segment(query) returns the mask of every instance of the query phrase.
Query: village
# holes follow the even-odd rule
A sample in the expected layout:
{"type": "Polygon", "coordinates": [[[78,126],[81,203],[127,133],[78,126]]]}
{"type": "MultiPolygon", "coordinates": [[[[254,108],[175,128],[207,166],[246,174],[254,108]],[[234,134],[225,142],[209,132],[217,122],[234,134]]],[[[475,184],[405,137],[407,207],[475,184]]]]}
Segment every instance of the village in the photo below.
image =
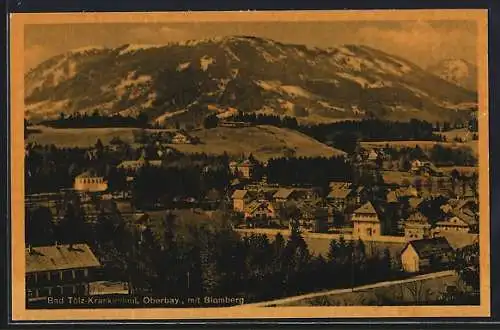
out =
{"type": "MultiPolygon", "coordinates": [[[[82,154],[84,166],[79,171],[73,168],[71,186],[57,188],[50,192],[27,193],[25,203],[28,214],[35,214],[41,207],[50,212],[49,219],[56,224],[68,219],[68,201],[81,208],[85,223],[96,225],[104,215],[117,214],[140,233],[138,241],[142,240],[144,231],[172,211],[185,217],[211,219],[228,217],[232,229],[242,236],[265,235],[271,240],[278,234],[288,237],[299,231],[314,255],[326,255],[330,241],[365,242],[368,255],[375,255],[387,250],[396,269],[407,274],[417,274],[452,268],[451,264],[453,251],[478,243],[479,230],[479,207],[477,179],[454,171],[445,173],[428,159],[420,158],[409,159],[403,168],[394,170],[385,148],[358,148],[354,154],[342,157],[342,162],[353,163],[357,177],[349,181],[327,181],[317,186],[299,183],[290,185],[269,182],[268,161],[260,161],[252,155],[224,155],[223,162],[201,162],[200,174],[203,178],[223,175],[225,184],[215,183],[205,190],[205,195],[184,193],[178,194],[143,196],[140,202],[136,195],[140,192],[155,190],[146,185],[141,191],[137,188],[140,176],[147,170],[160,170],[169,162],[179,162],[182,155],[175,148],[175,144],[194,144],[202,142],[181,131],[137,136],[136,150],[116,137],[107,145],[98,142],[82,154]],[[122,160],[105,163],[114,157],[122,160]]],[[[38,246],[27,242],[27,288],[30,293],[29,302],[45,301],[47,296],[68,295],[120,295],[134,292],[126,280],[110,281],[99,258],[85,242],[70,239],[65,242],[55,241],[52,245],[38,246]]],[[[37,154],[42,153],[48,148],[29,143],[26,147],[27,162],[37,154]]],[[[223,121],[222,126],[237,129],[242,125],[223,121]]],[[[153,175],[149,183],[162,179],[153,175]]],[[[27,176],[32,175],[32,168],[28,165],[27,176]]]]}

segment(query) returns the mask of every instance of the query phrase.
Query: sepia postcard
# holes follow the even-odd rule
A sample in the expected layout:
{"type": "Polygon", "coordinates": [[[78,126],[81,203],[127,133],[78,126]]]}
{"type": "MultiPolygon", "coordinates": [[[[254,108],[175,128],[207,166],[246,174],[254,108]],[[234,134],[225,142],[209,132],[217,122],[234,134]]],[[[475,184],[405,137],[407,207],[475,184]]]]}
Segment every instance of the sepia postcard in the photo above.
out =
{"type": "Polygon", "coordinates": [[[336,11],[64,13],[10,14],[10,24],[12,311],[12,321],[99,320],[170,320],[407,317],[484,317],[490,315],[487,10],[340,10],[336,11]]]}

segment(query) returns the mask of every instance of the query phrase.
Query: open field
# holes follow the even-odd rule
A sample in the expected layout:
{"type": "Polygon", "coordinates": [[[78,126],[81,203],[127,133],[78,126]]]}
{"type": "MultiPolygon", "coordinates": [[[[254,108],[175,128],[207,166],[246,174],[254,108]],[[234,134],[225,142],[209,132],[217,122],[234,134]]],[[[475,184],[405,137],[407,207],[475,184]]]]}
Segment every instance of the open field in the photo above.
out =
{"type": "Polygon", "coordinates": [[[469,175],[475,172],[476,174],[478,171],[478,167],[476,166],[446,166],[444,167],[439,167],[439,168],[443,173],[448,174],[450,174],[455,168],[459,173],[463,173],[469,175]]]}
{"type": "MultiPolygon", "coordinates": [[[[292,154],[296,156],[329,156],[344,155],[343,151],[329,147],[305,135],[292,130],[270,126],[254,126],[256,127],[233,128],[221,127],[205,130],[204,129],[192,131],[191,135],[199,137],[202,143],[197,145],[187,144],[171,144],[170,146],[182,152],[189,153],[198,153],[203,152],[211,154],[221,154],[225,152],[236,155],[253,153],[255,157],[261,160],[292,154]]],[[[33,128],[40,132],[31,134],[27,137],[27,142],[36,142],[42,145],[48,145],[52,144],[62,147],[88,147],[94,145],[99,138],[106,145],[116,136],[131,145],[134,141],[134,131],[141,130],[136,128],[95,128],[73,129],[58,129],[39,126],[33,128]]],[[[145,131],[160,131],[149,129],[145,131]]]]}
{"type": "Polygon", "coordinates": [[[292,152],[296,157],[303,156],[307,157],[322,156],[328,157],[332,156],[343,155],[344,152],[325,145],[305,135],[292,130],[263,125],[254,127],[234,128],[221,127],[205,130],[194,131],[192,135],[199,137],[202,143],[197,145],[179,144],[171,146],[182,152],[191,153],[202,152],[216,154],[221,154],[225,151],[230,154],[252,153],[258,160],[266,160],[275,157],[280,157],[292,152]]]}
{"type": "MultiPolygon", "coordinates": [[[[118,137],[125,142],[132,144],[134,141],[134,137],[133,132],[141,130],[138,128],[69,128],[59,129],[42,126],[34,126],[33,129],[39,130],[39,133],[34,133],[29,135],[26,142],[35,142],[42,145],[48,145],[53,144],[60,147],[87,147],[95,145],[97,138],[101,140],[104,145],[108,144],[114,137],[118,137]]],[[[157,130],[145,130],[148,131],[159,131],[157,130]]]]}
{"type": "Polygon", "coordinates": [[[434,145],[438,144],[444,147],[453,148],[468,147],[473,151],[476,156],[478,155],[478,141],[458,142],[450,142],[428,141],[390,141],[372,142],[368,142],[364,141],[366,142],[361,142],[361,146],[368,149],[373,148],[381,148],[387,146],[394,148],[399,148],[408,147],[413,148],[417,146],[417,145],[424,150],[431,149],[434,145]]]}

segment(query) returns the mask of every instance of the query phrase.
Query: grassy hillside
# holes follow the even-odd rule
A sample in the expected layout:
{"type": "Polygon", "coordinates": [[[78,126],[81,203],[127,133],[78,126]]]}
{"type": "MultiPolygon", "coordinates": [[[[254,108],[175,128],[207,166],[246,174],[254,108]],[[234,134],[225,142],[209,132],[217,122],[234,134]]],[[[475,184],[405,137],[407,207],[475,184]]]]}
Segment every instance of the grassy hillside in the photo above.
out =
{"type": "MultiPolygon", "coordinates": [[[[186,153],[196,153],[203,152],[211,154],[221,154],[225,152],[231,154],[252,153],[257,158],[261,160],[292,154],[296,156],[334,156],[344,154],[344,152],[325,145],[303,134],[291,130],[269,126],[255,126],[257,127],[233,128],[218,127],[213,129],[193,131],[192,135],[199,137],[202,143],[197,145],[183,144],[171,144],[173,148],[186,153]]],[[[133,143],[134,139],[133,132],[139,129],[121,128],[97,128],[75,129],[58,129],[43,127],[37,127],[39,133],[30,134],[26,142],[36,142],[43,145],[53,144],[62,147],[87,147],[95,144],[98,138],[107,145],[115,135],[127,143],[133,143]]]]}
{"type": "Polygon", "coordinates": [[[192,134],[200,138],[203,144],[193,145],[171,145],[182,152],[191,153],[200,152],[220,154],[225,151],[230,154],[252,153],[257,159],[266,160],[275,157],[283,156],[290,153],[294,153],[298,157],[303,156],[307,157],[320,156],[330,157],[344,154],[344,152],[325,145],[305,135],[292,130],[270,126],[255,126],[257,127],[235,128],[220,127],[206,130],[199,130],[192,134]]]}
{"type": "Polygon", "coordinates": [[[122,128],[98,128],[58,129],[40,126],[36,127],[37,132],[30,134],[26,140],[26,142],[35,142],[42,145],[48,145],[53,144],[60,147],[88,147],[94,145],[99,138],[105,145],[111,141],[113,137],[118,137],[122,140],[128,143],[133,143],[134,139],[133,131],[140,129],[122,128]]]}

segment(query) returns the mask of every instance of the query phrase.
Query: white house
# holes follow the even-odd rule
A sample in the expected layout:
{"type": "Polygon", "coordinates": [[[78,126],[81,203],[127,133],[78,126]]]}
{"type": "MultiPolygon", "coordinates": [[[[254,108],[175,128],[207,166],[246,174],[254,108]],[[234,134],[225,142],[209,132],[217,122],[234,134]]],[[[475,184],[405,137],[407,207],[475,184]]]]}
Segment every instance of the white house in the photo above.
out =
{"type": "Polygon", "coordinates": [[[453,250],[446,238],[442,237],[431,238],[411,241],[406,244],[401,253],[401,261],[402,267],[405,272],[418,272],[426,270],[439,268],[447,264],[450,260],[453,250]]]}
{"type": "Polygon", "coordinates": [[[244,212],[248,202],[249,202],[249,192],[246,190],[235,190],[231,197],[233,200],[233,210],[239,212],[244,212]]]}
{"type": "Polygon", "coordinates": [[[368,159],[369,161],[373,161],[377,160],[378,156],[378,153],[373,149],[371,149],[368,154],[368,159]]]}
{"type": "Polygon", "coordinates": [[[368,202],[363,205],[354,211],[352,215],[351,220],[353,224],[353,236],[357,238],[363,239],[381,235],[381,224],[376,211],[371,202],[368,202]]]}
{"type": "Polygon", "coordinates": [[[442,221],[438,221],[436,224],[435,231],[443,232],[449,231],[458,232],[462,232],[466,233],[469,232],[470,228],[470,224],[468,223],[463,219],[456,215],[442,221]]]}
{"type": "Polygon", "coordinates": [[[99,192],[106,191],[108,187],[107,181],[105,181],[103,177],[96,174],[90,171],[87,171],[75,177],[74,182],[74,189],[78,191],[99,192]]]}
{"type": "Polygon", "coordinates": [[[176,133],[172,139],[172,143],[177,144],[186,144],[190,143],[190,141],[189,137],[185,134],[178,132],[180,133],[176,133]]]}

